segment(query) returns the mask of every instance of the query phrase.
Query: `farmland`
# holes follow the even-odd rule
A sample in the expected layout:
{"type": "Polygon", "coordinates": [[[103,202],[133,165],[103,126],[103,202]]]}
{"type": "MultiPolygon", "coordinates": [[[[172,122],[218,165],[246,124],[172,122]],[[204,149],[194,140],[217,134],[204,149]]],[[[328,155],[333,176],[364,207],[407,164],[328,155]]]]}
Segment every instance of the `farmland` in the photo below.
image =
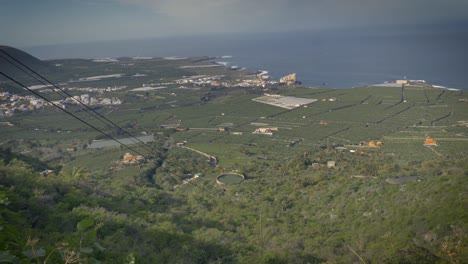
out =
{"type": "MultiPolygon", "coordinates": [[[[421,160],[436,155],[434,151],[421,146],[425,137],[441,138],[437,152],[443,155],[468,149],[466,139],[468,135],[460,122],[467,119],[467,103],[459,99],[466,98],[462,91],[453,91],[433,88],[409,86],[404,90],[404,102],[400,87],[364,87],[349,89],[304,88],[283,86],[265,91],[259,88],[225,87],[214,87],[209,84],[182,87],[173,82],[187,76],[224,76],[226,81],[236,78],[249,78],[246,71],[235,71],[222,67],[205,67],[207,63],[207,58],[182,58],[175,60],[149,58],[144,60],[126,58],[106,61],[67,60],[53,61],[63,73],[53,75],[57,82],[65,82],[72,76],[71,80],[86,80],[86,82],[71,82],[70,85],[103,88],[110,85],[128,88],[110,93],[124,102],[118,106],[95,108],[98,112],[136,135],[143,133],[157,135],[165,124],[175,123],[172,128],[181,127],[185,130],[171,135],[173,142],[187,141],[188,146],[211,151],[220,161],[220,166],[233,166],[235,160],[247,163],[260,159],[282,160],[295,153],[315,150],[320,147],[338,145],[351,145],[378,139],[386,143],[378,151],[401,158],[400,163],[406,163],[408,157],[421,160]],[[282,96],[293,102],[295,97],[308,103],[287,109],[262,103],[267,97],[261,97],[267,92],[282,96]],[[279,128],[272,137],[250,134],[260,125],[279,128]],[[234,155],[246,150],[250,155],[234,155]]],[[[60,146],[74,147],[86,145],[95,139],[102,139],[102,135],[54,109],[49,108],[17,115],[5,120],[13,123],[15,127],[3,127],[0,132],[10,145],[22,150],[29,144],[45,144],[54,145],[55,140],[60,140],[60,146]]],[[[75,114],[109,133],[103,125],[96,122],[82,111],[76,110],[75,114]]]]}
{"type": "MultiPolygon", "coordinates": [[[[236,103],[243,97],[237,97],[235,99],[225,98],[221,106],[215,102],[192,109],[169,111],[181,119],[184,127],[208,127],[215,128],[222,123],[232,123],[233,130],[243,132],[243,136],[236,136],[225,133],[196,133],[186,132],[174,135],[175,139],[191,141],[198,144],[215,141],[219,143],[227,142],[248,143],[252,141],[257,143],[272,156],[276,156],[275,151],[284,152],[274,149],[278,142],[288,142],[299,138],[304,139],[295,145],[296,151],[325,145],[325,140],[329,139],[329,144],[357,144],[362,141],[381,140],[394,136],[402,131],[419,133],[419,138],[412,141],[420,148],[403,147],[406,139],[393,139],[386,141],[382,151],[390,151],[396,155],[411,155],[415,158],[423,158],[433,153],[422,146],[425,136],[448,138],[453,137],[458,134],[453,145],[459,145],[456,149],[461,150],[465,147],[466,134],[457,132],[459,128],[457,122],[463,119],[466,112],[466,104],[457,102],[460,92],[447,93],[441,100],[445,105],[448,100],[454,104],[450,107],[443,105],[442,110],[437,107],[440,103],[426,103],[423,90],[413,90],[406,92],[412,96],[403,103],[398,104],[399,90],[390,91],[394,88],[369,87],[346,90],[332,91],[327,93],[327,97],[334,96],[338,98],[336,102],[320,102],[289,111],[285,111],[279,108],[266,108],[262,105],[254,105],[249,102],[250,96],[244,96],[244,103],[236,103]],[[254,122],[259,122],[267,126],[278,127],[279,131],[271,138],[257,137],[246,135],[254,130],[254,122]],[[237,106],[242,107],[237,112],[229,108],[237,106]],[[447,118],[439,119],[447,114],[447,118]],[[329,138],[343,138],[342,140],[329,138]],[[395,149],[394,145],[400,146],[395,149]]],[[[440,147],[442,153],[447,153],[451,148],[440,147]]],[[[288,143],[283,143],[281,147],[286,147],[288,143]]]]}
{"type": "MultiPolygon", "coordinates": [[[[25,260],[24,249],[30,247],[30,236],[39,237],[38,245],[58,263],[62,255],[53,252],[79,252],[78,257],[91,261],[116,262],[133,257],[144,263],[353,263],[361,262],[378,263],[458,263],[467,257],[466,187],[468,140],[468,105],[465,91],[413,86],[401,87],[368,86],[349,89],[309,88],[297,86],[260,85],[244,86],[238,84],[255,83],[255,71],[235,70],[212,63],[213,57],[181,58],[127,58],[92,60],[64,60],[50,61],[57,69],[48,68],[49,78],[75,95],[118,97],[122,104],[88,106],[113,123],[100,121],[76,104],[66,104],[66,108],[76,119],[50,106],[15,112],[10,116],[3,116],[0,128],[0,192],[3,205],[0,220],[10,231],[1,237],[0,244],[6,255],[25,260]],[[237,175],[243,179],[235,184],[217,184],[216,179],[221,175],[237,175]],[[265,94],[287,99],[287,108],[279,107],[285,102],[265,104],[265,94]],[[142,154],[142,161],[125,163],[125,157],[142,154]],[[429,136],[437,144],[423,145],[429,136]],[[107,136],[120,140],[120,146],[107,136]],[[138,138],[130,141],[129,134],[138,138]]],[[[2,79],[1,90],[17,94],[27,93],[14,84],[2,79]]],[[[44,87],[36,89],[51,100],[60,100],[60,95],[44,87]]],[[[38,85],[22,76],[21,81],[31,85],[38,85]]]]}

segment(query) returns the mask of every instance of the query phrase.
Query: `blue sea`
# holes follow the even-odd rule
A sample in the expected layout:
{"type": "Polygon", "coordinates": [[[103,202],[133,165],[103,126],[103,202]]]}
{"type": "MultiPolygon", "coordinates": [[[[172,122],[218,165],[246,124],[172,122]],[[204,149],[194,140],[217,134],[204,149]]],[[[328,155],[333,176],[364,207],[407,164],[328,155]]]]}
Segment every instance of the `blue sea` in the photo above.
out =
{"type": "Polygon", "coordinates": [[[450,28],[414,28],[409,29],[395,28],[288,32],[278,33],[236,34],[224,34],[201,36],[110,41],[104,42],[20,47],[40,59],[75,58],[93,58],[135,56],[150,56],[155,57],[178,56],[230,56],[220,60],[232,66],[245,67],[252,70],[267,70],[274,79],[295,72],[306,87],[321,87],[346,88],[379,83],[397,79],[423,79],[430,83],[445,86],[451,88],[468,89],[468,29],[450,28]]]}

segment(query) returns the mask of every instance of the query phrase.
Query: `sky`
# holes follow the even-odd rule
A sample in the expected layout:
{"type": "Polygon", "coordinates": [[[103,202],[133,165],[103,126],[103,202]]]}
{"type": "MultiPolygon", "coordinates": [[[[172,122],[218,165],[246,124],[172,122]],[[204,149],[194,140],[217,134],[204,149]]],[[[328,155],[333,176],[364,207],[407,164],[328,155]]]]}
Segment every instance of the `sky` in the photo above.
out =
{"type": "Polygon", "coordinates": [[[58,44],[92,42],[115,40],[185,36],[196,36],[210,34],[273,32],[339,29],[362,27],[382,27],[396,25],[410,25],[466,24],[468,20],[468,0],[0,0],[0,44],[22,47],[58,44]]]}

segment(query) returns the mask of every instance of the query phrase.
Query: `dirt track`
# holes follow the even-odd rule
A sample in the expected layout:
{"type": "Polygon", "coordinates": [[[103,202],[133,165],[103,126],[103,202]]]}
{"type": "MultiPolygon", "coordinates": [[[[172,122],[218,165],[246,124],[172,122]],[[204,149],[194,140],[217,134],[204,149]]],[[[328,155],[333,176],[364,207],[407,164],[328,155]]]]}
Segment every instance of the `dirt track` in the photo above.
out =
{"type": "MultiPolygon", "coordinates": [[[[383,139],[386,140],[423,140],[426,138],[424,137],[388,137],[384,136],[383,139]]],[[[443,138],[435,137],[434,139],[438,141],[468,141],[468,138],[443,138]]]]}

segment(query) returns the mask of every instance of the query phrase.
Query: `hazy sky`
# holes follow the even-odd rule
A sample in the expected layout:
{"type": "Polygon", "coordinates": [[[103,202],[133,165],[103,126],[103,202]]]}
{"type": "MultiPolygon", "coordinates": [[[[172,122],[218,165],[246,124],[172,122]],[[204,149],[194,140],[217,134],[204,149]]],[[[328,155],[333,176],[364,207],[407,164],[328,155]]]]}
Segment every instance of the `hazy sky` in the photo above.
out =
{"type": "Polygon", "coordinates": [[[468,0],[0,0],[0,44],[18,46],[32,46],[50,44],[102,41],[109,40],[156,37],[195,35],[237,32],[268,32],[298,30],[315,30],[367,26],[376,26],[400,24],[405,25],[456,23],[468,21],[468,0]]]}

